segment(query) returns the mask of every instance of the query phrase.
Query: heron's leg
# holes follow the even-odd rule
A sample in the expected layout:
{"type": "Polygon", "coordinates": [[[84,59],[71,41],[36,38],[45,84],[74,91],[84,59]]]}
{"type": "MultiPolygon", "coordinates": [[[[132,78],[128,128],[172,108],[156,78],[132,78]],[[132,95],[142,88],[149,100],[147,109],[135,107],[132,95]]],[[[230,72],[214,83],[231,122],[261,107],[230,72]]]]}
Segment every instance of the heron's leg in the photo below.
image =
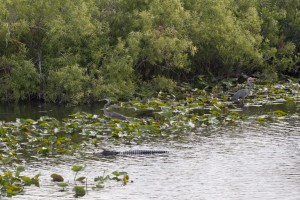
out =
{"type": "Polygon", "coordinates": [[[242,98],[241,103],[241,107],[244,107],[244,99],[246,98],[242,98]]]}

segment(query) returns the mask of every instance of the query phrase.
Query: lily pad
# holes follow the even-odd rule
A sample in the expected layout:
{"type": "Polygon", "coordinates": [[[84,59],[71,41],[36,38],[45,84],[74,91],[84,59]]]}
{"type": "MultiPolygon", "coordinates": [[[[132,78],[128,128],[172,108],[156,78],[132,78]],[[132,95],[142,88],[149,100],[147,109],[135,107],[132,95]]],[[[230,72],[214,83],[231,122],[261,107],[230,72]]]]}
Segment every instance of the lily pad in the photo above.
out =
{"type": "Polygon", "coordinates": [[[85,195],[86,193],[85,189],[83,188],[85,187],[79,186],[74,186],[73,190],[75,193],[75,197],[81,197],[85,195]]]}
{"type": "Polygon", "coordinates": [[[53,173],[55,174],[51,174],[52,181],[57,182],[63,182],[64,180],[64,179],[61,175],[57,174],[53,173]]]}

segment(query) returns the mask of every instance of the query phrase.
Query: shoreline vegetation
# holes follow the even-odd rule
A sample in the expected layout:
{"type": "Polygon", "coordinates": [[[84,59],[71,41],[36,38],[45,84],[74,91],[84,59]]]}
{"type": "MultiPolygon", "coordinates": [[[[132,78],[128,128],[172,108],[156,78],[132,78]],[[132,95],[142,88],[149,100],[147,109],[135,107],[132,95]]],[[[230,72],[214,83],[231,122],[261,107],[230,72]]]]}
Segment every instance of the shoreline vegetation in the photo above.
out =
{"type": "Polygon", "coordinates": [[[300,19],[300,1],[266,0],[255,0],[251,1],[233,0],[216,1],[206,0],[195,1],[185,0],[148,0],[144,1],[110,0],[97,1],[91,0],[41,1],[2,0],[0,8],[0,101],[5,102],[35,101],[76,104],[90,103],[109,97],[120,100],[124,100],[149,98],[158,91],[171,92],[181,85],[187,83],[192,87],[201,89],[208,88],[212,91],[220,86],[220,82],[227,81],[227,85],[235,83],[237,77],[241,84],[247,76],[253,76],[267,83],[290,79],[295,82],[299,81],[300,19]]]}

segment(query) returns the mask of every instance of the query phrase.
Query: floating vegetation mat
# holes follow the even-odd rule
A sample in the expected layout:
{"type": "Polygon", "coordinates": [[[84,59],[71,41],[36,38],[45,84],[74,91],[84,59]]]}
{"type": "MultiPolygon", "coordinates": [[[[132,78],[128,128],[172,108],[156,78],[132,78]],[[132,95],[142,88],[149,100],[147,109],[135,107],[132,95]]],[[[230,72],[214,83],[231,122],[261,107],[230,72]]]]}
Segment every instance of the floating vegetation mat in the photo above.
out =
{"type": "MultiPolygon", "coordinates": [[[[103,144],[114,144],[118,143],[137,144],[153,141],[174,139],[183,137],[189,133],[200,133],[204,129],[214,126],[235,126],[246,120],[252,120],[252,123],[263,124],[290,118],[299,120],[300,107],[300,86],[296,82],[270,86],[256,84],[253,92],[254,96],[245,99],[243,103],[234,104],[228,100],[237,88],[216,94],[202,90],[181,86],[172,94],[159,92],[156,97],[135,99],[129,102],[120,102],[118,107],[134,110],[133,121],[122,121],[88,113],[77,113],[59,121],[54,118],[44,116],[37,120],[27,119],[17,119],[13,122],[0,121],[0,159],[2,163],[2,172],[0,176],[1,196],[10,196],[22,193],[24,186],[38,185],[38,175],[30,177],[20,175],[24,170],[21,164],[33,158],[60,155],[72,155],[76,153],[84,154],[91,149],[101,149],[103,144]],[[280,103],[285,103],[293,108],[292,112],[280,110],[267,111],[263,113],[246,114],[241,112],[249,107],[260,107],[280,103]]],[[[115,172],[110,176],[102,176],[97,178],[95,188],[102,188],[106,180],[115,180],[122,181],[125,185],[128,181],[128,175],[124,172],[115,172]]],[[[68,184],[63,182],[62,175],[53,174],[52,180],[59,182],[58,186],[63,190],[68,184]]],[[[76,196],[85,196],[85,187],[76,185],[72,188],[76,196]]],[[[75,182],[84,182],[84,176],[78,179],[74,177],[75,182]]],[[[72,171],[81,171],[83,167],[72,167],[72,171]]]]}

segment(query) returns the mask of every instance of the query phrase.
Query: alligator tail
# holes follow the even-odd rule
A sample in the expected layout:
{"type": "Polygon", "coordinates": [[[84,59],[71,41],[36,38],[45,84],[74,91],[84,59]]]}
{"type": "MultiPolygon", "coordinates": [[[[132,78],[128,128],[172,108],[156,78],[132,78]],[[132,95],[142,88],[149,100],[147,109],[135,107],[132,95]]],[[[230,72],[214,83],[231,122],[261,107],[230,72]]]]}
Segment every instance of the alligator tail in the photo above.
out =
{"type": "Polygon", "coordinates": [[[155,154],[159,154],[168,153],[168,151],[160,150],[131,150],[119,152],[119,151],[104,150],[101,152],[97,152],[93,154],[96,155],[102,155],[106,156],[115,155],[138,155],[155,154]]]}
{"type": "Polygon", "coordinates": [[[127,151],[119,152],[120,155],[138,155],[153,154],[159,154],[168,153],[168,151],[160,150],[129,150],[127,151]]]}

